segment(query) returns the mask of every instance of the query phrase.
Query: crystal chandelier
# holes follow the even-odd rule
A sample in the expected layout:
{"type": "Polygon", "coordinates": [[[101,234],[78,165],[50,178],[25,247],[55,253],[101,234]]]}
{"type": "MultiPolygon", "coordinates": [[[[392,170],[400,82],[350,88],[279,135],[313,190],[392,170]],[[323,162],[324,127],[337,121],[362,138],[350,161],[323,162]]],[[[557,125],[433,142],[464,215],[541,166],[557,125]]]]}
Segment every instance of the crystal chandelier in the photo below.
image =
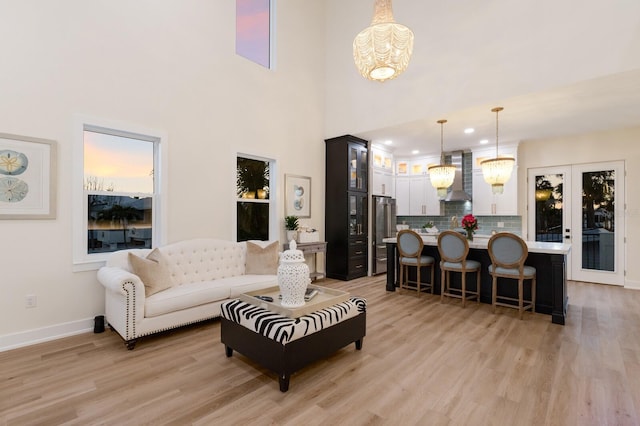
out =
{"type": "Polygon", "coordinates": [[[482,161],[481,164],[484,180],[491,185],[493,194],[502,194],[504,190],[504,185],[510,178],[515,163],[515,159],[511,157],[500,157],[498,154],[498,113],[504,109],[503,107],[494,107],[491,111],[496,113],[496,157],[482,161]]]}
{"type": "Polygon", "coordinates": [[[447,190],[453,183],[457,166],[451,165],[446,165],[443,148],[443,125],[448,121],[443,119],[437,121],[441,126],[441,151],[440,164],[428,167],[429,176],[432,186],[437,189],[438,197],[442,199],[447,196],[447,190]]]}
{"type": "Polygon", "coordinates": [[[383,81],[394,78],[406,70],[412,53],[414,36],[413,32],[405,26],[396,23],[393,17],[391,0],[375,0],[374,15],[370,26],[359,33],[355,38],[353,44],[353,54],[356,67],[362,76],[370,80],[383,81]]]}

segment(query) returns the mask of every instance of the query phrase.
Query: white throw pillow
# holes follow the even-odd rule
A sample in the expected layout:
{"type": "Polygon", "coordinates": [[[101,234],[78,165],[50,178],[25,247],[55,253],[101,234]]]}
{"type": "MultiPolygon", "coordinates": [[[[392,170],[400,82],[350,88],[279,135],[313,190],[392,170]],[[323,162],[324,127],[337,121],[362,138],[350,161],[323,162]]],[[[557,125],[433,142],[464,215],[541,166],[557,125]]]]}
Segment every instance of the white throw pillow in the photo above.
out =
{"type": "Polygon", "coordinates": [[[132,253],[128,253],[128,257],[132,272],[141,279],[145,287],[146,297],[172,287],[173,283],[171,277],[168,267],[164,261],[162,253],[156,248],[149,253],[145,259],[132,253]]]}

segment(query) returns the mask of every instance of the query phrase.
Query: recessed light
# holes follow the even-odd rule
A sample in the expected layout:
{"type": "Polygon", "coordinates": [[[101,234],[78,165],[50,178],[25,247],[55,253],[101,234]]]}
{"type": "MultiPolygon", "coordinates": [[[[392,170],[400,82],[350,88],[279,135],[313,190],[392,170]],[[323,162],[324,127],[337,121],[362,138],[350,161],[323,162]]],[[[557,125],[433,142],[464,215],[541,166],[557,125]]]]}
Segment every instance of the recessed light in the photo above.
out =
{"type": "Polygon", "coordinates": [[[471,134],[475,132],[474,128],[466,128],[464,131],[465,134],[471,134]]]}
{"type": "Polygon", "coordinates": [[[390,140],[388,140],[383,143],[386,145],[392,145],[393,142],[390,140]]]}
{"type": "Polygon", "coordinates": [[[412,154],[419,154],[420,151],[418,150],[414,150],[413,149],[412,154]]]}
{"type": "Polygon", "coordinates": [[[481,139],[479,143],[483,145],[486,144],[490,143],[489,142],[489,140],[487,139],[483,139],[482,141],[481,139]]]}

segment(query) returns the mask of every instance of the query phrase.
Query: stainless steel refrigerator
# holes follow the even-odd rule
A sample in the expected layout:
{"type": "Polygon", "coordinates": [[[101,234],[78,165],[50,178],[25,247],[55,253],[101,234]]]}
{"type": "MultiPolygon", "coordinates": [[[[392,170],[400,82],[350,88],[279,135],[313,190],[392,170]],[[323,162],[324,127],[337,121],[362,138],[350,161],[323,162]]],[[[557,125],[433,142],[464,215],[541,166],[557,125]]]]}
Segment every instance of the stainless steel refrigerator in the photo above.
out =
{"type": "Polygon", "coordinates": [[[389,237],[395,237],[396,233],[396,200],[389,197],[373,196],[372,209],[372,242],[373,248],[371,251],[373,258],[372,260],[373,274],[381,274],[386,272],[387,264],[387,258],[386,245],[382,240],[389,237]]]}

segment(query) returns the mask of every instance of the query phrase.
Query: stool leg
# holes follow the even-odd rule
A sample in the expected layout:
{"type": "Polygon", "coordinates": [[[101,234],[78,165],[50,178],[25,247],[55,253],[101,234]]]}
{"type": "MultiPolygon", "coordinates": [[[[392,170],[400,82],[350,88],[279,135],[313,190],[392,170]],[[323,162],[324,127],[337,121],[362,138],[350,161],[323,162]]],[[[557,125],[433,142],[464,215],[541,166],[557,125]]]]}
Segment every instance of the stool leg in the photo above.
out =
{"type": "Polygon", "coordinates": [[[462,299],[462,307],[465,308],[466,302],[466,274],[464,270],[464,268],[461,273],[461,287],[462,291],[461,295],[462,299]]]}
{"type": "Polygon", "coordinates": [[[535,313],[535,309],[536,293],[536,277],[535,274],[532,280],[532,287],[531,291],[532,305],[532,312],[535,313]]]}
{"type": "Polygon", "coordinates": [[[416,286],[417,292],[417,296],[420,296],[421,280],[421,266],[419,262],[418,261],[417,268],[417,274],[416,278],[417,278],[416,286]]]}
{"type": "Polygon", "coordinates": [[[430,290],[431,294],[434,294],[434,279],[435,261],[430,267],[431,271],[430,272],[430,290]]]}
{"type": "Polygon", "coordinates": [[[401,291],[403,288],[403,272],[405,267],[402,263],[400,266],[400,275],[399,279],[400,289],[401,291]]]}
{"type": "Polygon", "coordinates": [[[495,315],[496,309],[496,302],[497,298],[496,294],[497,290],[497,277],[494,275],[492,275],[492,302],[493,312],[495,315]]]}
{"type": "Polygon", "coordinates": [[[524,281],[521,277],[518,281],[518,290],[519,310],[519,319],[522,320],[523,318],[523,311],[524,313],[523,304],[523,283],[524,281]]]}
{"type": "Polygon", "coordinates": [[[480,285],[481,279],[480,270],[479,268],[476,272],[476,289],[477,295],[476,300],[478,305],[480,302],[480,295],[481,283],[480,285]]]}
{"type": "Polygon", "coordinates": [[[442,269],[441,274],[441,298],[440,302],[443,303],[444,301],[445,290],[445,286],[446,280],[445,282],[446,277],[446,273],[444,269],[442,269]]]}

